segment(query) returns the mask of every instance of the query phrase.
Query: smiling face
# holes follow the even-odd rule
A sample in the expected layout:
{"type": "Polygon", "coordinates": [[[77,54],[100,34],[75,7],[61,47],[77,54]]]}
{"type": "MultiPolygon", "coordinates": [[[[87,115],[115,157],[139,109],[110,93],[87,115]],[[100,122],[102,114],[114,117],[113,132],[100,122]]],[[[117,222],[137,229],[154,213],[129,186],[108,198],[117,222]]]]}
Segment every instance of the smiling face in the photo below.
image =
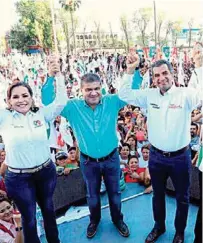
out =
{"type": "Polygon", "coordinates": [[[61,159],[57,159],[56,163],[58,166],[65,167],[67,163],[67,158],[59,158],[61,159]]]}
{"type": "Polygon", "coordinates": [[[84,99],[89,106],[93,108],[98,104],[99,104],[102,94],[101,91],[101,83],[98,81],[96,81],[91,83],[87,82],[84,82],[82,85],[81,89],[83,96],[84,99]]]}
{"type": "Polygon", "coordinates": [[[18,86],[18,87],[13,88],[11,92],[11,96],[8,102],[13,110],[14,110],[25,115],[30,109],[32,105],[33,101],[31,95],[26,87],[22,86],[18,86]]]}
{"type": "Polygon", "coordinates": [[[158,67],[154,67],[153,70],[153,80],[154,82],[160,90],[162,94],[163,94],[168,91],[171,87],[174,81],[173,75],[168,68],[169,67],[165,64],[162,65],[158,67]]]}
{"type": "Polygon", "coordinates": [[[138,159],[136,158],[131,158],[129,162],[129,166],[132,171],[138,170],[137,169],[139,165],[138,159]]]}
{"type": "Polygon", "coordinates": [[[13,207],[10,203],[6,201],[2,201],[0,204],[0,219],[7,222],[10,222],[13,216],[13,207]]]}

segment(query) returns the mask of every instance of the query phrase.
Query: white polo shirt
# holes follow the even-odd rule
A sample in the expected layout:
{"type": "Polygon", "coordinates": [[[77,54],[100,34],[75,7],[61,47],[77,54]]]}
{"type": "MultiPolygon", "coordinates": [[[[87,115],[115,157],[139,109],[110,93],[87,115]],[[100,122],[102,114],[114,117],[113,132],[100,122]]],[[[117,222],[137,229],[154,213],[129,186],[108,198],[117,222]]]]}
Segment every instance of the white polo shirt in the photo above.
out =
{"type": "Polygon", "coordinates": [[[65,86],[63,78],[60,78],[60,80],[57,80],[57,88],[56,97],[53,103],[40,109],[40,110],[35,113],[30,111],[25,115],[22,114],[15,111],[0,110],[0,133],[2,136],[5,145],[6,155],[6,164],[13,168],[31,168],[40,165],[46,161],[50,158],[50,152],[48,143],[46,123],[54,119],[63,109],[66,104],[67,100],[67,96],[65,90],[65,86]]]}
{"type": "Polygon", "coordinates": [[[179,88],[172,86],[163,96],[158,88],[153,89],[137,90],[131,90],[133,75],[125,75],[120,85],[119,94],[119,98],[134,106],[139,106],[148,110],[147,113],[148,139],[151,144],[155,147],[161,150],[169,152],[176,151],[186,146],[190,143],[191,137],[190,133],[191,115],[192,110],[199,104],[201,103],[203,98],[203,94],[202,90],[196,90],[191,88],[187,88],[183,87],[179,88]]]}
{"type": "Polygon", "coordinates": [[[4,221],[0,219],[0,224],[1,224],[7,228],[13,235],[13,238],[9,233],[2,231],[4,230],[0,230],[0,243],[15,243],[15,239],[17,235],[17,233],[15,229],[15,225],[8,222],[4,221]]]}

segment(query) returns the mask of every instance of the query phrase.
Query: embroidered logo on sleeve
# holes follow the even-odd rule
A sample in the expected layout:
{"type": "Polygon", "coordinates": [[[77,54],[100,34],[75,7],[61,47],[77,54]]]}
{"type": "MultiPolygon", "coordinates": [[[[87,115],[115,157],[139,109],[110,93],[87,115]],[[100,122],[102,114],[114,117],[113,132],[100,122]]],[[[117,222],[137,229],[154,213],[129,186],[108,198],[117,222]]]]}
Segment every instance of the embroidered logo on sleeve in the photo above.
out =
{"type": "Polygon", "coordinates": [[[35,128],[40,127],[43,125],[41,121],[39,120],[37,120],[33,122],[35,128]]]}
{"type": "Polygon", "coordinates": [[[171,104],[170,104],[168,108],[173,109],[182,109],[182,106],[181,105],[171,104]]]}

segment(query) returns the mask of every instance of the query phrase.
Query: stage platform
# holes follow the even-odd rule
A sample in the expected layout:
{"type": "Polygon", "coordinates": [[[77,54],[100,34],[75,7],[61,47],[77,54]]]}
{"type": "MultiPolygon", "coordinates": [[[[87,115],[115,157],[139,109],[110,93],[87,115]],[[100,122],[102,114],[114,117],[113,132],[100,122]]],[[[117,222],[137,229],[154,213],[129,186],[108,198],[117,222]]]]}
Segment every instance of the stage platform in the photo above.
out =
{"type": "MultiPolygon", "coordinates": [[[[128,224],[131,234],[128,238],[123,238],[118,232],[115,228],[111,221],[109,212],[109,208],[102,209],[102,219],[99,225],[97,233],[93,239],[86,239],[86,229],[89,222],[89,217],[87,216],[75,221],[69,222],[65,222],[59,225],[58,226],[60,237],[61,243],[130,243],[143,243],[147,235],[153,227],[152,200],[152,194],[145,194],[132,199],[128,200],[122,203],[122,211],[124,215],[124,221],[128,224]]],[[[166,198],[167,212],[167,216],[166,223],[167,231],[155,242],[160,243],[171,243],[173,239],[175,231],[174,226],[174,219],[175,215],[176,203],[175,198],[167,195],[166,198]]],[[[194,237],[194,227],[196,218],[197,210],[197,206],[191,204],[189,210],[188,222],[185,234],[185,243],[193,243],[194,237]]],[[[122,193],[122,199],[127,198],[138,193],[142,192],[144,188],[136,183],[128,184],[126,188],[122,193]]],[[[102,205],[108,204],[107,193],[101,196],[102,201],[102,205]]],[[[42,238],[43,243],[45,242],[42,238]]]]}

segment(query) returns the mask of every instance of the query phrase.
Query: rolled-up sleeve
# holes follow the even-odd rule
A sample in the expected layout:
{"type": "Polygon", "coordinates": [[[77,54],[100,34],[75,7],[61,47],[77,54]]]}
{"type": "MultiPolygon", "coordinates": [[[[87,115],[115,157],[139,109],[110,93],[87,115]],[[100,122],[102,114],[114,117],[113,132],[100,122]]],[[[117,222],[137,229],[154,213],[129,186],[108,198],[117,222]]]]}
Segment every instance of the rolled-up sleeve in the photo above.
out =
{"type": "Polygon", "coordinates": [[[64,78],[65,77],[61,76],[56,79],[56,96],[54,101],[50,104],[49,105],[42,108],[41,107],[41,112],[42,112],[44,116],[46,121],[48,122],[52,120],[57,116],[60,115],[61,112],[64,108],[66,104],[68,99],[67,97],[64,78]]]}

